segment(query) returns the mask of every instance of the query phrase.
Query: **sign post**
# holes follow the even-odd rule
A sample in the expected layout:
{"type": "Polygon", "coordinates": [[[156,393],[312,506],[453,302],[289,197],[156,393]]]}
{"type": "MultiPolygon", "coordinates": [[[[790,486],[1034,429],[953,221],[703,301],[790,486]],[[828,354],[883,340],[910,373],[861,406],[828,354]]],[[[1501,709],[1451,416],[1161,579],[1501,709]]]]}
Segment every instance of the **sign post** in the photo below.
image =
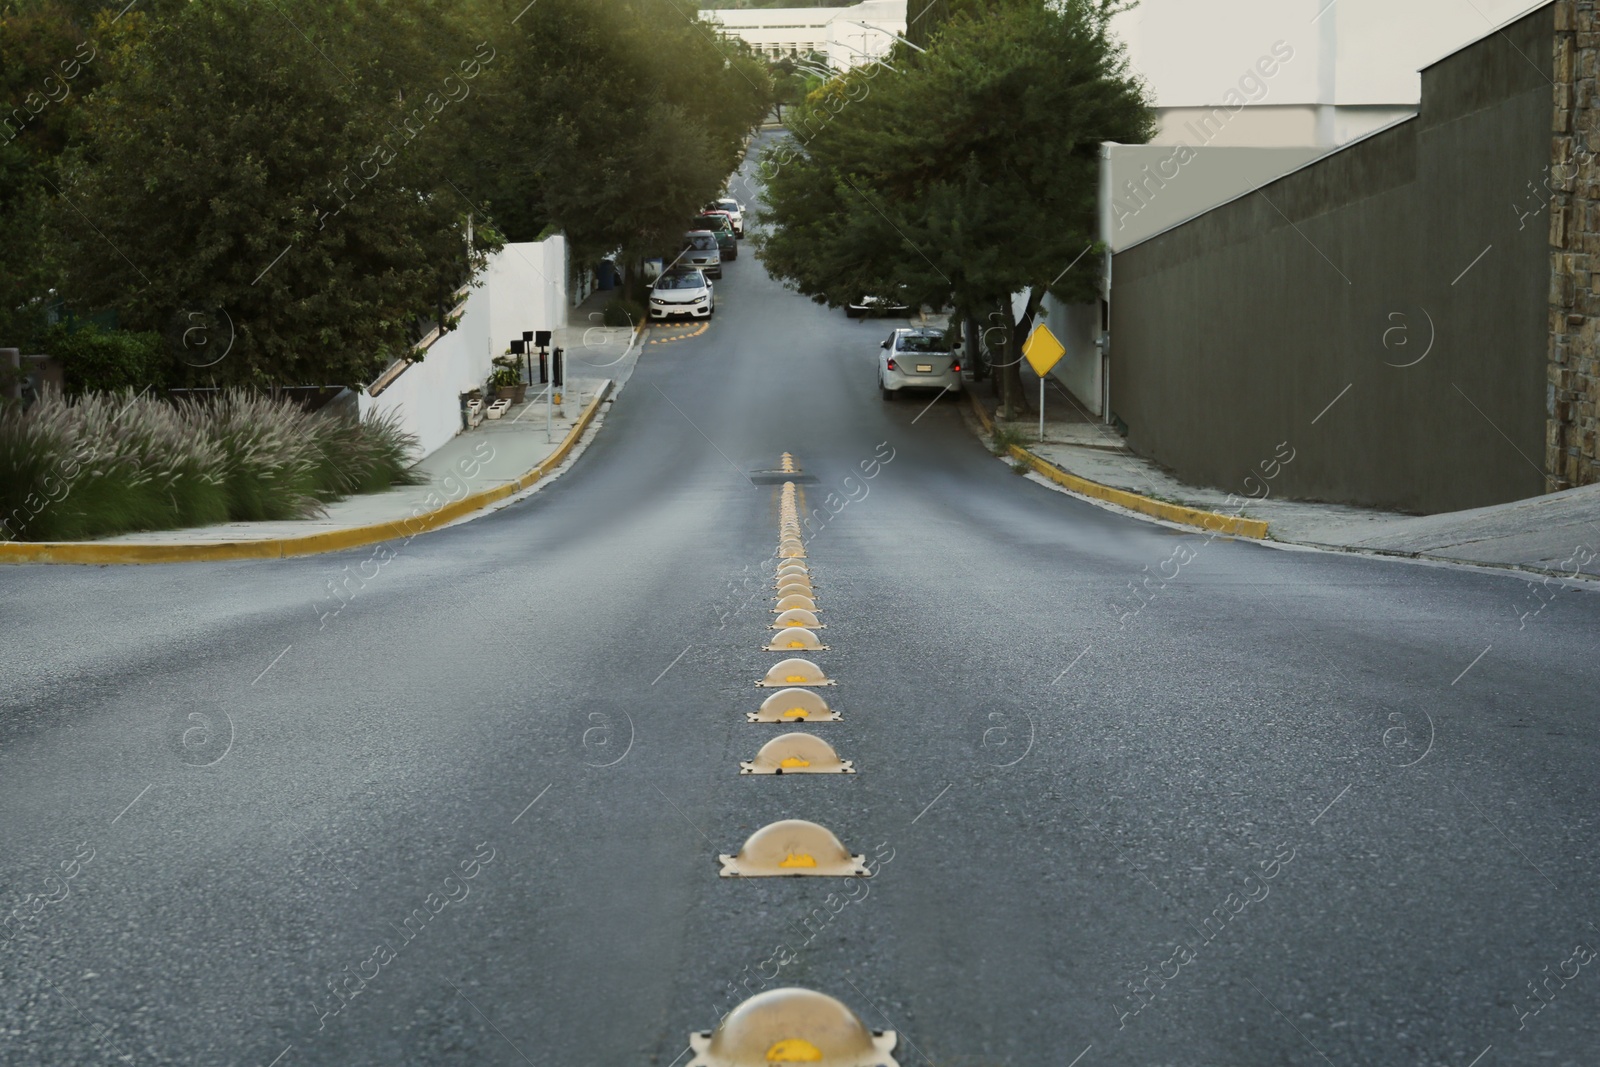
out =
{"type": "Polygon", "coordinates": [[[1039,441],[1044,441],[1044,420],[1045,376],[1062,357],[1066,349],[1044,324],[1036,326],[1023,346],[1023,354],[1038,376],[1040,383],[1039,414],[1039,441]]]}

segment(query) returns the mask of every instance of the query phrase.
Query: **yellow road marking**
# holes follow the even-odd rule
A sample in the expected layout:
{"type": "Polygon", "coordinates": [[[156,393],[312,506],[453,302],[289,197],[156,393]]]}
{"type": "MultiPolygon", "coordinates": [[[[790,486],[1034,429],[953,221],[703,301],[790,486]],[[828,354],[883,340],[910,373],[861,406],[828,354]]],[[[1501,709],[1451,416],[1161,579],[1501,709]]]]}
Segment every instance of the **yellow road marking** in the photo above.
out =
{"type": "MultiPolygon", "coordinates": [[[[651,339],[646,343],[650,344],[668,344],[697,337],[705,333],[709,328],[710,323],[708,319],[691,332],[678,335],[651,339]]],[[[670,327],[664,326],[655,328],[686,328],[691,324],[675,324],[670,327]]]]}

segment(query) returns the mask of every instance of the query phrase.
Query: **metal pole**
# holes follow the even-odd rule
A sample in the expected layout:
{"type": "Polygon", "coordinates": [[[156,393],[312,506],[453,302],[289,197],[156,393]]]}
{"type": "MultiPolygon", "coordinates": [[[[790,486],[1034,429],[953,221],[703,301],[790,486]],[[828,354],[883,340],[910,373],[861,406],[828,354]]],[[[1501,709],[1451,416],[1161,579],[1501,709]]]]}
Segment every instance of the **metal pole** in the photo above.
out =
{"type": "Polygon", "coordinates": [[[547,384],[547,443],[553,443],[553,399],[554,383],[547,384]]]}
{"type": "Polygon", "coordinates": [[[1039,415],[1039,439],[1042,444],[1044,441],[1044,411],[1045,389],[1045,380],[1042,374],[1040,380],[1039,415]]]}

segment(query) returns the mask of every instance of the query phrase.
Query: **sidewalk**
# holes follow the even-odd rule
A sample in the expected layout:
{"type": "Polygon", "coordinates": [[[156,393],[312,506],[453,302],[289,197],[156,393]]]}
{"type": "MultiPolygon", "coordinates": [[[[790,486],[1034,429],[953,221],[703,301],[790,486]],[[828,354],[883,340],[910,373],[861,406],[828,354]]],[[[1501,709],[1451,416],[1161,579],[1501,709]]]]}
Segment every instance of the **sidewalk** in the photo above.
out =
{"type": "MultiPolygon", "coordinates": [[[[1265,539],[1317,548],[1521,569],[1557,575],[1600,577],[1600,484],[1479,509],[1420,517],[1353,506],[1273,499],[1251,500],[1243,507],[1225,490],[1189,485],[1128,448],[1119,434],[1087,413],[1062,389],[1047,392],[1044,441],[1039,440],[1037,415],[1011,424],[1022,439],[1022,449],[1051,467],[1098,485],[1138,495],[1151,503],[1264,522],[1265,539]]],[[[990,420],[996,405],[985,382],[969,394],[990,420]]],[[[1173,518],[1170,508],[1134,508],[1160,518],[1173,518]]],[[[992,438],[973,418],[968,425],[988,443],[992,438]]],[[[1201,525],[1197,520],[1173,519],[1188,525],[1201,525]]]]}
{"type": "Polygon", "coordinates": [[[570,386],[547,437],[545,403],[530,392],[528,402],[514,406],[506,416],[460,434],[412,468],[424,479],[417,485],[396,487],[380,493],[358,495],[327,505],[323,515],[299,520],[224,523],[216,525],[124,534],[96,540],[96,544],[154,545],[201,544],[282,540],[403,520],[486,491],[509,485],[547,459],[560,447],[581,413],[608,384],[608,379],[568,379],[570,386]]]}
{"type": "Polygon", "coordinates": [[[502,417],[461,433],[413,467],[421,483],[353,497],[327,505],[323,514],[308,519],[268,522],[243,522],[119,535],[90,541],[58,544],[21,542],[0,544],[0,562],[109,563],[179,561],[188,559],[275,558],[372,544],[454,524],[518,501],[561,473],[582,450],[584,438],[595,433],[616,394],[631,375],[644,344],[644,331],[599,326],[598,309],[615,294],[603,291],[570,312],[570,326],[553,331],[552,344],[566,350],[565,381],[558,405],[542,386],[529,386],[526,402],[514,406],[502,417]]]}

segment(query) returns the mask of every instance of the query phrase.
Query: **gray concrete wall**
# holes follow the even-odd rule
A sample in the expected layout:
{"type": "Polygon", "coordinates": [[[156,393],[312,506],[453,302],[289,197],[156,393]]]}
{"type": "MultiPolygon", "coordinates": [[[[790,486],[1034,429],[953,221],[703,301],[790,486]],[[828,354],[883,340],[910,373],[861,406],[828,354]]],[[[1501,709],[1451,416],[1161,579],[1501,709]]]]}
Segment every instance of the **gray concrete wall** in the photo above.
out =
{"type": "Polygon", "coordinates": [[[1553,15],[1548,6],[1424,70],[1420,114],[1113,256],[1111,410],[1127,424],[1132,447],[1193,481],[1234,491],[1431,512],[1485,505],[1542,493],[1549,268],[1548,228],[1542,184],[1551,149],[1553,15]],[[1275,464],[1282,441],[1295,451],[1292,463],[1275,464]],[[1259,481],[1263,466],[1278,472],[1270,482],[1259,481]]]}

